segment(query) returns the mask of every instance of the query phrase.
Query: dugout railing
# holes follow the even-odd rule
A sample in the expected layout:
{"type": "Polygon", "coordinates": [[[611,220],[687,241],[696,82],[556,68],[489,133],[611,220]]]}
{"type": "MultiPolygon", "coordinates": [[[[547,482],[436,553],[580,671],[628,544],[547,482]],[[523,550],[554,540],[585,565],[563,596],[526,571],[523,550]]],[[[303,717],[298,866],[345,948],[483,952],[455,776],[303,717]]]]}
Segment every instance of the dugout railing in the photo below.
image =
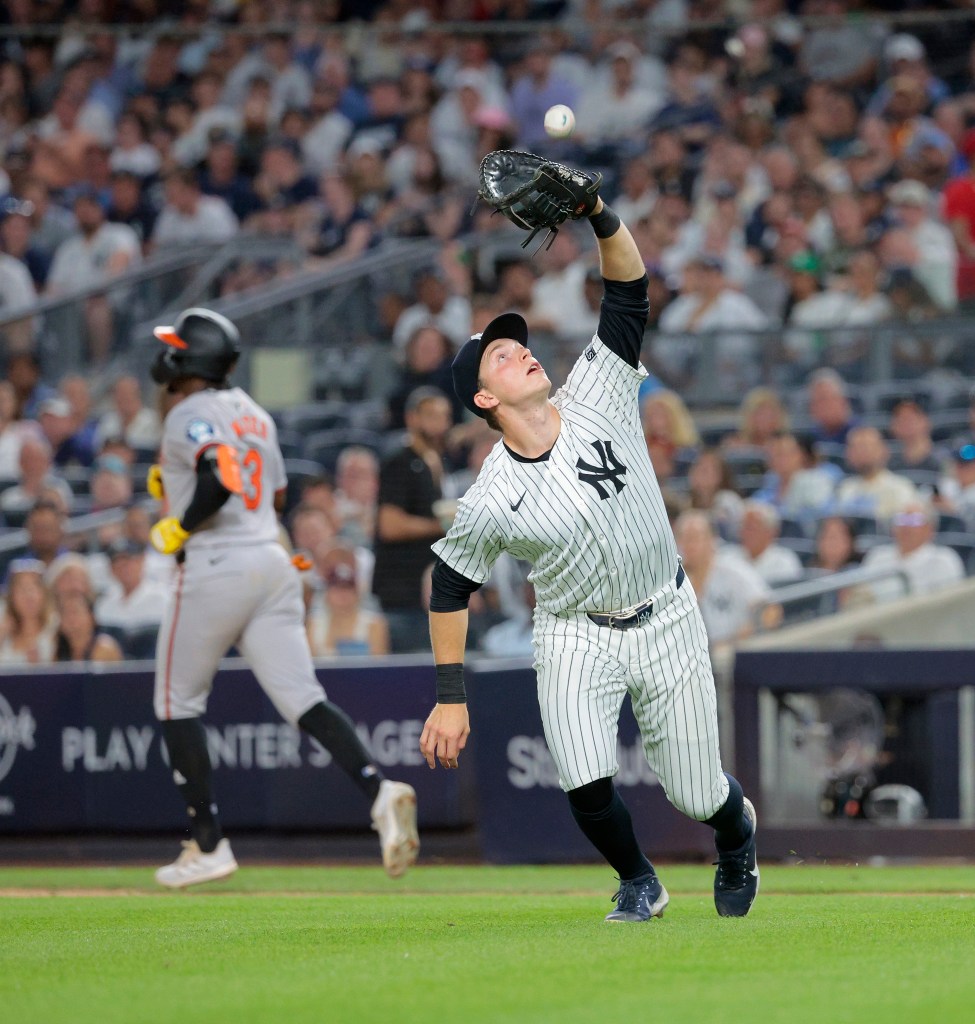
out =
{"type": "Polygon", "coordinates": [[[897,599],[910,594],[910,582],[906,572],[898,568],[853,568],[774,587],[768,600],[753,610],[753,619],[757,633],[786,624],[792,624],[838,612],[845,606],[897,599]],[[770,611],[776,609],[782,613],[770,616],[770,611]]]}

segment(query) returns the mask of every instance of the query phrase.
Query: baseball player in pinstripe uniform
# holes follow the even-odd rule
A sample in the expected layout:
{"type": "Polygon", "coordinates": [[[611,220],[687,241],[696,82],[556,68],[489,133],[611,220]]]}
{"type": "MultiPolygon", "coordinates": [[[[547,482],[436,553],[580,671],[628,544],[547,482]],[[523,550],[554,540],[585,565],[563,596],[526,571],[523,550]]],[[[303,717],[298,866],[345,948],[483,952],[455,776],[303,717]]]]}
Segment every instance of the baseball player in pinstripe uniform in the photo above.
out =
{"type": "Polygon", "coordinates": [[[721,769],[714,686],[705,631],[693,589],[681,566],[640,424],[637,389],[647,374],[638,360],[649,310],[643,262],[630,232],[599,198],[588,218],[597,238],[604,293],[597,332],[572,369],[565,385],[550,398],[551,382],[529,348],[526,322],[516,313],[503,313],[465,344],[453,363],[455,388],[467,407],[503,433],[463,500],[448,535],[436,543],[430,623],[437,674],[437,701],[420,738],[427,764],[455,768],[470,730],[462,672],[469,595],[485,582],[502,550],[529,561],[536,595],[533,641],[540,707],[547,743],[577,824],[620,877],[610,921],[647,921],[662,914],[670,898],[636,839],[629,813],[616,787],[618,717],[625,694],[630,695],[649,763],[676,808],[713,828],[718,855],[713,897],[721,916],[747,915],[758,889],[754,810],[737,781],[721,769]]]}
{"type": "Polygon", "coordinates": [[[411,786],[385,779],[343,712],[328,701],[315,675],[303,622],[304,608],[297,564],[282,545],[278,513],[283,507],[287,479],[273,419],[248,394],[226,382],[240,354],[236,325],[211,310],[192,308],[183,312],[172,326],[155,328],[155,335],[166,344],[152,366],[152,376],[176,401],[164,420],[160,465],[150,470],[149,492],[168,501],[168,515],[153,526],[150,539],[158,551],[176,556],[180,568],[159,635],[154,700],[176,782],[187,805],[193,835],[176,861],[156,872],[158,882],[174,889],[227,876],[238,868],[228,840],[223,836],[211,787],[211,766],[201,718],[220,659],[235,644],[281,715],[321,743],[372,803],[372,825],[379,832],[384,865],[390,876],[400,875],[415,861],[418,850],[415,794],[411,786]]]}

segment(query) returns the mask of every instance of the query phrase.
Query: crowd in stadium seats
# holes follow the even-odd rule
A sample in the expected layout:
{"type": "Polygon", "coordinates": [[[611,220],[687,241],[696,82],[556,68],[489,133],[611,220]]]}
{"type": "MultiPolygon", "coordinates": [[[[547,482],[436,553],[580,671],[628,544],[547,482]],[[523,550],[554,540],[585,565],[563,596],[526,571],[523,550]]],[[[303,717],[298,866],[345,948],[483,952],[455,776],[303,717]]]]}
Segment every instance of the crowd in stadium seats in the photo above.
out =
{"type": "MultiPolygon", "coordinates": [[[[784,582],[857,564],[901,568],[917,592],[955,580],[975,567],[975,422],[967,384],[975,359],[964,330],[916,331],[975,304],[975,19],[924,17],[905,30],[869,13],[958,7],[954,4],[874,4],[843,0],[625,0],[309,2],[305,0],[17,0],[0,10],[0,27],[36,26],[0,36],[0,334],[6,359],[0,390],[0,510],[8,537],[26,524],[27,540],[4,550],[8,610],[0,634],[1,660],[135,656],[151,651],[152,609],[169,567],[145,548],[152,509],[143,482],[159,438],[159,417],[137,379],[124,376],[93,398],[89,378],[40,363],[32,347],[30,303],[123,274],[169,246],[221,243],[245,231],[297,240],[312,266],[353,260],[397,237],[441,241],[438,265],[417,270],[408,293],[392,289],[377,300],[390,367],[373,406],[322,401],[277,414],[291,475],[288,524],[296,546],[310,553],[309,631],[316,654],[422,648],[423,572],[411,576],[411,598],[373,592],[373,562],[401,540],[430,545],[497,436],[464,418],[450,386],[449,363],[457,346],[503,308],[524,313],[553,379],[559,380],[598,321],[601,286],[590,240],[568,227],[531,260],[506,222],[470,205],[479,157],[494,147],[528,148],[603,173],[603,194],[631,227],[647,263],[652,316],[643,358],[653,373],[641,404],[647,443],[715,637],[741,638],[758,622],[745,601],[730,614],[724,594],[751,594],[756,610],[784,582]],[[681,401],[710,347],[725,416],[681,401]],[[871,331],[898,323],[889,381],[871,375],[871,331]],[[552,141],[541,131],[543,111],[555,102],[575,108],[578,128],[570,140],[552,141]],[[115,509],[118,520],[65,539],[72,516],[115,509]],[[427,486],[422,496],[404,490],[403,467],[419,458],[427,486]],[[444,429],[427,424],[431,387],[447,398],[444,429]],[[439,29],[446,20],[483,21],[482,34],[439,29]],[[472,251],[463,240],[475,230],[483,242],[472,251]]],[[[472,642],[497,649],[523,642],[530,600],[518,565],[505,563],[474,603],[472,642]]],[[[97,368],[125,343],[116,330],[124,292],[85,302],[89,362],[97,368]]],[[[221,293],[264,286],[276,270],[263,264],[227,273],[221,293]]]]}

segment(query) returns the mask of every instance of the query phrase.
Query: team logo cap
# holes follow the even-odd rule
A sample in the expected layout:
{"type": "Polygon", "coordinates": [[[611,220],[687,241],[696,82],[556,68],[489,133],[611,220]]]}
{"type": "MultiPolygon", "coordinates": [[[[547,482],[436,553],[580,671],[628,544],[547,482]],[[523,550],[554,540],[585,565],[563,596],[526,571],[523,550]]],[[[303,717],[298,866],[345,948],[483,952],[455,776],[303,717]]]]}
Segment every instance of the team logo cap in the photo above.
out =
{"type": "Polygon", "coordinates": [[[485,350],[491,342],[500,338],[510,338],[523,346],[527,346],[528,330],[527,322],[519,313],[507,312],[495,317],[480,334],[474,334],[462,347],[454,359],[452,365],[453,382],[455,391],[465,406],[476,415],[483,418],[485,412],[475,404],[473,399],[478,390],[478,379],[480,363],[485,350]]]}

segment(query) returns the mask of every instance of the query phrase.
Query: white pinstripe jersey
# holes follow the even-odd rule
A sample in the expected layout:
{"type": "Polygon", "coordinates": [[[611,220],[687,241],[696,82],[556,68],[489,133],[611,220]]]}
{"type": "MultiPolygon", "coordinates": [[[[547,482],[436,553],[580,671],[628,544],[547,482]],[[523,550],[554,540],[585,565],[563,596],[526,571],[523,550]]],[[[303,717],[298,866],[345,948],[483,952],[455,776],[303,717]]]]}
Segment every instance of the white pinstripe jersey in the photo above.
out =
{"type": "Polygon", "coordinates": [[[502,550],[531,562],[537,606],[554,614],[619,610],[640,603],[674,578],[678,565],[676,545],[645,442],[639,414],[638,389],[647,372],[641,365],[631,366],[596,336],[576,362],[566,383],[552,399],[561,416],[561,431],[548,456],[536,461],[522,461],[499,442],[487,458],[474,484],[460,502],[456,518],[447,536],[433,545],[433,551],[452,569],[477,583],[484,583],[502,550]]]}
{"type": "Polygon", "coordinates": [[[277,440],[276,426],[268,413],[240,388],[217,389],[209,388],[186,397],[169,411],[164,422],[161,455],[163,481],[170,515],[182,516],[193,497],[197,480],[196,465],[199,454],[207,447],[217,444],[229,445],[238,452],[244,494],[232,494],[220,510],[192,533],[186,544],[187,549],[258,543],[278,540],[279,525],[274,503],[275,492],[287,485],[284,462],[277,440]]]}

